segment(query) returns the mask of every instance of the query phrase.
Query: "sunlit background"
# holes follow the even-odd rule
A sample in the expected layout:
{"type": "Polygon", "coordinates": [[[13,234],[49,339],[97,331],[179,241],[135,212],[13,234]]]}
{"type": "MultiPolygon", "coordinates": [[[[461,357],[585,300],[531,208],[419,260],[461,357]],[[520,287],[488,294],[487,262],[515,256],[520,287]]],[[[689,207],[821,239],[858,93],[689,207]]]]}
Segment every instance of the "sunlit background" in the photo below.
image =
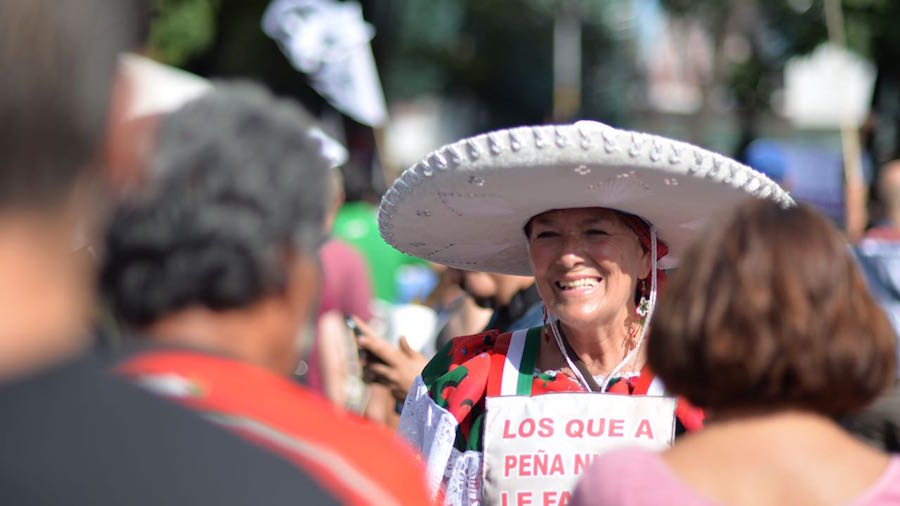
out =
{"type": "MultiPolygon", "coordinates": [[[[244,77],[261,80],[278,93],[295,96],[321,119],[327,129],[350,148],[350,160],[345,170],[348,200],[375,202],[397,174],[427,152],[463,136],[509,126],[590,119],[625,128],[664,134],[732,155],[778,179],[800,199],[814,203],[853,235],[880,218],[877,201],[868,202],[867,190],[879,165],[898,156],[900,32],[893,26],[900,17],[900,2],[889,0],[367,0],[360,1],[300,0],[280,2],[294,10],[294,23],[303,23],[300,36],[279,39],[264,32],[263,16],[271,0],[156,0],[146,56],[206,77],[244,77]]],[[[273,23],[285,29],[285,15],[273,23]]]]}

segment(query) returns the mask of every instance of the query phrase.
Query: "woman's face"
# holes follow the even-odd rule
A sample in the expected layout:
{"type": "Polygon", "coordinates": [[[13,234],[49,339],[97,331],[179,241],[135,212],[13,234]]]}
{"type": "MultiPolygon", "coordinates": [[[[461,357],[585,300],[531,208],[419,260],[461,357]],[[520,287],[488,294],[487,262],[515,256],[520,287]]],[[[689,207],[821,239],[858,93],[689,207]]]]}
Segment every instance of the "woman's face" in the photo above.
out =
{"type": "Polygon", "coordinates": [[[536,216],[530,221],[530,260],[539,293],[549,311],[567,325],[576,328],[607,323],[633,308],[634,291],[638,280],[646,277],[650,269],[650,254],[644,251],[636,235],[619,217],[616,212],[601,208],[576,208],[549,211],[536,216]]]}

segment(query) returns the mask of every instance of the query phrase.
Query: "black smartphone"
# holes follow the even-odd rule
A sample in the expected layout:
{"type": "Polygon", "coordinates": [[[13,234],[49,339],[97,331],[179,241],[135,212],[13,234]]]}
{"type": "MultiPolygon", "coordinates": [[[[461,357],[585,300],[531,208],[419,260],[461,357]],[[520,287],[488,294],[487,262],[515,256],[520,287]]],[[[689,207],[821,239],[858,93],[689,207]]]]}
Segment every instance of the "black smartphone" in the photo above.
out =
{"type": "MultiPolygon", "coordinates": [[[[360,347],[359,348],[359,356],[363,364],[370,362],[385,363],[380,357],[360,347]]],[[[345,316],[345,323],[353,334],[354,338],[358,338],[362,333],[362,331],[351,316],[345,316]]]]}
{"type": "Polygon", "coordinates": [[[362,332],[356,323],[354,319],[350,316],[345,316],[345,322],[346,326],[350,329],[355,337],[359,337],[362,332]]]}

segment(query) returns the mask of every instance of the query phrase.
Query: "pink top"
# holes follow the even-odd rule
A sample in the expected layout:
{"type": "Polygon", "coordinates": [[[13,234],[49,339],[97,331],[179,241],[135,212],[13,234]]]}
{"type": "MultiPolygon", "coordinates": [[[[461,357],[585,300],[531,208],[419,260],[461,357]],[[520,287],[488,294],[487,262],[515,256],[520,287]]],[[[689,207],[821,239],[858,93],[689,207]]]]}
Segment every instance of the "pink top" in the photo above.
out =
{"type": "MultiPolygon", "coordinates": [[[[322,267],[322,280],[317,318],[330,311],[338,311],[345,316],[355,315],[364,321],[369,321],[373,317],[371,306],[373,296],[369,283],[369,275],[364,259],[354,248],[338,239],[331,238],[321,248],[319,254],[322,267]]],[[[319,364],[318,339],[317,335],[307,356],[309,368],[306,379],[307,387],[319,393],[323,392],[322,372],[319,364]]]]}
{"type": "Polygon", "coordinates": [[[338,239],[331,238],[321,248],[319,254],[322,266],[322,287],[318,315],[337,309],[344,316],[354,315],[367,322],[373,318],[371,307],[373,296],[369,281],[368,269],[362,256],[350,245],[338,239]]]}
{"type": "MultiPolygon", "coordinates": [[[[581,478],[576,487],[571,505],[575,506],[590,505],[647,506],[665,504],[675,504],[683,506],[712,506],[716,504],[693,490],[678,477],[665,463],[656,452],[633,448],[625,448],[610,452],[597,459],[581,478]]],[[[889,466],[879,480],[850,505],[857,506],[900,505],[900,456],[891,457],[889,466]]]]}

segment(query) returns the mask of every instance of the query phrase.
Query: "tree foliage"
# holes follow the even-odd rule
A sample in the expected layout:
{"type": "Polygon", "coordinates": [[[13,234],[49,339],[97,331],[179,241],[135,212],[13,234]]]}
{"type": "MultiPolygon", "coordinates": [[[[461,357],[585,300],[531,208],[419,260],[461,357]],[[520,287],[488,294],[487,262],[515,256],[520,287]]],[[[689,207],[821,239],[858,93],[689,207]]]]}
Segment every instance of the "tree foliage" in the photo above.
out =
{"type": "Polygon", "coordinates": [[[154,0],[151,9],[152,21],[150,27],[148,49],[155,58],[172,65],[182,65],[191,58],[210,48],[214,40],[216,32],[216,13],[221,0],[154,0]]]}

